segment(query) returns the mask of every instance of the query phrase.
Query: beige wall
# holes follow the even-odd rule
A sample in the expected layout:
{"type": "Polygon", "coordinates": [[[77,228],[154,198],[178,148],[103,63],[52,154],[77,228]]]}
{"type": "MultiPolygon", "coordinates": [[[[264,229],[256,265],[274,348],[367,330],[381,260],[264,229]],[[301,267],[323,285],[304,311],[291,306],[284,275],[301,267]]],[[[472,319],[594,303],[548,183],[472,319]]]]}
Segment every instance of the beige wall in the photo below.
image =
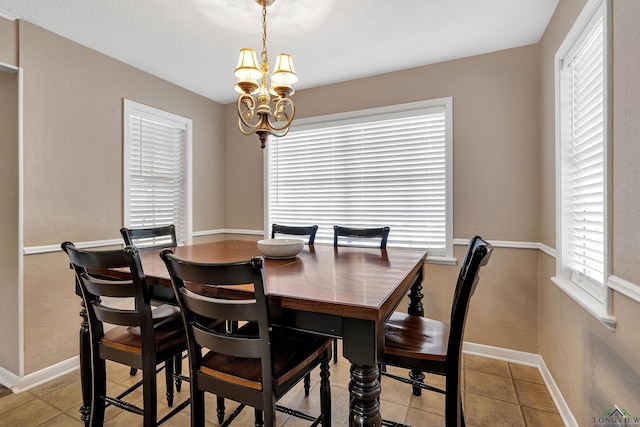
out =
{"type": "Polygon", "coordinates": [[[18,62],[18,21],[13,21],[0,17],[0,63],[7,64],[13,66],[17,66],[18,62]]]}
{"type": "MultiPolygon", "coordinates": [[[[538,146],[538,46],[534,45],[296,92],[294,96],[297,117],[301,118],[449,96],[453,96],[454,122],[454,237],[466,239],[477,233],[487,239],[532,242],[539,241],[538,203],[539,191],[538,146]]],[[[471,308],[466,340],[474,342],[537,353],[537,251],[501,248],[491,260],[491,268],[484,272],[471,308]]],[[[237,115],[234,104],[225,106],[226,176],[225,208],[226,228],[263,230],[263,160],[257,136],[244,137],[237,130],[237,115]]],[[[428,315],[445,318],[443,311],[450,307],[452,287],[457,276],[458,267],[428,265],[425,304],[428,315]]],[[[464,248],[458,247],[455,252],[459,259],[464,255],[464,248]]]]}
{"type": "Polygon", "coordinates": [[[2,243],[0,247],[0,271],[2,272],[0,286],[0,340],[3,344],[0,348],[0,366],[17,375],[19,370],[18,337],[18,273],[19,247],[18,232],[19,228],[18,213],[18,187],[19,183],[18,160],[18,74],[0,71],[0,180],[1,184],[0,189],[0,227],[2,235],[2,243]]]}
{"type": "MultiPolygon", "coordinates": [[[[539,298],[540,302],[540,352],[571,409],[579,425],[593,425],[593,417],[616,405],[627,410],[634,415],[640,414],[640,336],[637,332],[640,321],[640,304],[614,291],[613,300],[614,314],[617,320],[616,331],[612,333],[549,281],[556,268],[554,258],[541,253],[539,298]]],[[[636,284],[640,283],[640,196],[640,146],[638,139],[640,128],[640,3],[635,0],[613,0],[613,206],[613,274],[636,284]]],[[[586,2],[582,0],[562,0],[541,42],[541,170],[546,171],[541,177],[541,234],[543,242],[555,248],[555,243],[554,104],[553,56],[586,2]]]]}
{"type": "MultiPolygon", "coordinates": [[[[224,228],[224,212],[222,206],[224,187],[223,111],[221,105],[51,33],[29,23],[23,23],[21,34],[21,66],[24,70],[24,246],[58,245],[67,239],[76,242],[120,238],[119,229],[123,226],[122,129],[122,105],[125,98],[193,119],[193,159],[194,231],[224,228]]],[[[25,373],[29,374],[77,354],[77,342],[79,301],[73,294],[73,281],[63,254],[27,255],[24,264],[25,373]]]]}

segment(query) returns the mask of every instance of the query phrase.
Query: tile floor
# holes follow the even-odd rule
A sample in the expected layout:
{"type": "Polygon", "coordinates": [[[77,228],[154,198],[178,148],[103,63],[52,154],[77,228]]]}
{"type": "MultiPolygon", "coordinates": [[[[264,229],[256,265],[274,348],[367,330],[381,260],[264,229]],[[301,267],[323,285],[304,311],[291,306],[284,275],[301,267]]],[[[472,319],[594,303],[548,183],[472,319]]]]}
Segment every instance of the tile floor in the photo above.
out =
{"type": "MultiPolygon", "coordinates": [[[[465,418],[469,427],[542,426],[546,427],[563,426],[561,419],[537,369],[519,365],[475,356],[465,355],[463,375],[465,418]]],[[[81,426],[78,409],[81,403],[79,371],[77,371],[18,395],[9,393],[0,387],[0,426],[25,427],[81,426]]],[[[413,396],[409,386],[387,378],[382,378],[381,410],[384,418],[414,426],[443,426],[444,395],[424,391],[421,397],[413,396]]],[[[340,359],[337,364],[331,364],[332,409],[332,426],[347,426],[349,363],[344,359],[340,359]]],[[[319,374],[314,372],[311,393],[308,399],[304,397],[301,384],[286,395],[278,404],[315,414],[319,413],[319,374]]],[[[134,382],[136,377],[129,377],[129,367],[109,363],[107,375],[109,388],[113,396],[134,382]]],[[[107,409],[105,426],[129,426],[141,425],[141,417],[112,407],[107,409]]],[[[309,425],[305,421],[278,412],[278,426],[292,427],[309,425]]],[[[189,425],[189,407],[164,424],[168,427],[189,425]]],[[[215,414],[215,398],[207,395],[207,426],[217,426],[215,414]]],[[[246,408],[232,425],[253,426],[253,410],[246,408]]],[[[168,412],[164,395],[164,378],[161,372],[159,379],[159,411],[162,416],[168,412]]],[[[188,397],[188,386],[175,396],[178,403],[188,397]]],[[[136,391],[130,397],[129,402],[138,403],[142,400],[141,391],[136,391]]],[[[442,387],[443,382],[441,377],[428,377],[426,381],[442,387]]],[[[233,402],[227,401],[227,415],[234,407],[233,402]]]]}

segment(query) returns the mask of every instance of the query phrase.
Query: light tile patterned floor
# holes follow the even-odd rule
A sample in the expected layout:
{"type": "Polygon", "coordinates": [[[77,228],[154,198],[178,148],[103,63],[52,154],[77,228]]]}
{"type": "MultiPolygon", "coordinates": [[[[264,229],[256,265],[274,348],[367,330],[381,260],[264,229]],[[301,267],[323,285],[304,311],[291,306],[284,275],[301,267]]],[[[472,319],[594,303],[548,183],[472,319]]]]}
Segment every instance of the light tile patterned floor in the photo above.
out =
{"type": "MultiPolygon", "coordinates": [[[[537,369],[530,367],[474,356],[465,355],[464,360],[463,378],[465,416],[468,427],[501,426],[553,427],[564,425],[537,369]]],[[[81,426],[78,409],[81,403],[80,379],[77,371],[18,395],[10,394],[5,396],[0,386],[0,426],[25,427],[81,426]]],[[[422,396],[413,396],[409,386],[387,378],[382,378],[381,412],[384,418],[415,426],[444,426],[444,395],[424,391],[422,396]]],[[[349,363],[341,357],[337,364],[331,364],[332,413],[332,426],[347,426],[349,363]]],[[[311,393],[308,399],[304,397],[301,383],[280,400],[279,404],[314,414],[319,413],[319,374],[314,371],[311,393]]],[[[136,381],[136,377],[129,377],[129,368],[115,364],[108,364],[108,386],[113,395],[136,381]]],[[[105,426],[132,426],[141,425],[141,417],[112,407],[107,409],[105,426]]],[[[188,407],[163,425],[169,427],[188,426],[190,420],[188,407]]],[[[309,425],[306,421],[278,413],[278,426],[291,427],[309,425]]],[[[215,398],[207,395],[207,426],[217,426],[215,412],[215,398]]],[[[253,426],[253,410],[246,408],[232,425],[253,426]]],[[[164,394],[164,378],[161,372],[159,379],[159,409],[161,416],[168,412],[164,394]]],[[[142,396],[140,391],[136,391],[128,398],[130,402],[140,404],[142,396]]],[[[175,396],[179,403],[188,397],[188,386],[175,396]]],[[[427,381],[443,387],[442,377],[428,376],[427,381]]],[[[233,402],[227,401],[227,413],[231,412],[235,406],[233,402]]],[[[390,371],[403,372],[390,367],[390,371]]]]}

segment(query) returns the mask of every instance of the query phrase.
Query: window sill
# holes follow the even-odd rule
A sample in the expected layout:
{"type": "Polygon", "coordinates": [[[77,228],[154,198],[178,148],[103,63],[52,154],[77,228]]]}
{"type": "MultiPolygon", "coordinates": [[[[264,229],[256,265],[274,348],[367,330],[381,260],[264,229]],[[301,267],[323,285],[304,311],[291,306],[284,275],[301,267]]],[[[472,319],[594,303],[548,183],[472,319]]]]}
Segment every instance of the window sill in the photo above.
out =
{"type": "Polygon", "coordinates": [[[568,280],[560,277],[554,276],[550,280],[583,308],[587,311],[611,331],[615,331],[616,319],[615,317],[607,313],[605,306],[590,295],[578,287],[568,280]]]}

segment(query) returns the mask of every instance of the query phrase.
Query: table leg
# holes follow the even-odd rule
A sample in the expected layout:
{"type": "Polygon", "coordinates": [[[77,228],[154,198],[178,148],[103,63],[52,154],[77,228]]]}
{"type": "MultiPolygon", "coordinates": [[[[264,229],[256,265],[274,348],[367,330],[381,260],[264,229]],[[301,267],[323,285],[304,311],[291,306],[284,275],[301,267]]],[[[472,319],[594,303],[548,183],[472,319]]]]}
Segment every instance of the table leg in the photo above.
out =
{"type": "Polygon", "coordinates": [[[91,360],[90,339],[87,313],[84,301],[81,302],[82,309],[79,316],[82,318],[79,334],[79,356],[81,383],[82,397],[83,403],[80,409],[81,419],[85,424],[88,427],[89,425],[91,409],[91,395],[92,391],[91,380],[91,360]]]}
{"type": "MultiPolygon", "coordinates": [[[[416,279],[413,284],[408,295],[410,300],[407,314],[424,317],[424,310],[422,302],[423,295],[422,290],[423,272],[424,264],[419,270],[416,279]]],[[[419,382],[423,382],[425,377],[424,373],[418,370],[410,370],[409,376],[411,379],[419,382]]],[[[418,387],[412,387],[414,396],[420,396],[422,390],[418,387]]]]}
{"type": "Polygon", "coordinates": [[[410,301],[409,300],[408,313],[411,315],[424,316],[424,310],[422,302],[423,295],[422,291],[423,271],[424,265],[419,269],[415,280],[408,294],[410,301]]]}
{"type": "Polygon", "coordinates": [[[351,376],[349,387],[351,397],[350,404],[349,426],[354,427],[377,427],[382,425],[379,400],[381,389],[379,381],[379,373],[377,365],[366,365],[352,364],[350,372],[351,376]]]}

